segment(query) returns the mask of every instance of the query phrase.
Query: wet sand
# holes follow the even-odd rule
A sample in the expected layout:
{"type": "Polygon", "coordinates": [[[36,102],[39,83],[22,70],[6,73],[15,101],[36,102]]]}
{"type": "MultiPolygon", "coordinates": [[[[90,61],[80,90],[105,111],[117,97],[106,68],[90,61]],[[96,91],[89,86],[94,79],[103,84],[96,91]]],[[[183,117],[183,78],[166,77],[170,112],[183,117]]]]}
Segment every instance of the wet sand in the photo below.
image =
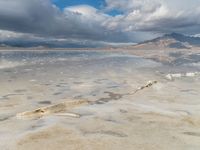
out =
{"type": "MultiPolygon", "coordinates": [[[[136,56],[126,52],[85,51],[29,52],[18,52],[7,51],[1,52],[0,59],[0,80],[1,84],[0,89],[0,149],[5,150],[25,150],[46,149],[53,150],[57,149],[66,150],[119,150],[123,149],[130,150],[162,150],[199,150],[200,144],[200,104],[199,100],[200,94],[200,77],[198,74],[194,76],[176,76],[169,79],[167,75],[178,73],[184,74],[192,72],[199,72],[199,56],[197,52],[186,62],[182,59],[184,63],[167,63],[161,60],[147,59],[136,56]],[[89,103],[61,110],[63,112],[51,111],[46,115],[35,118],[30,117],[22,118],[16,117],[17,114],[38,109],[72,101],[76,102],[77,100],[89,101],[89,103]],[[157,83],[146,88],[140,88],[146,86],[149,81],[157,81],[157,83]],[[65,113],[78,114],[80,117],[72,117],[64,115],[65,113]],[[142,89],[135,93],[137,89],[142,89]]],[[[175,62],[180,62],[180,57],[172,55],[173,59],[179,59],[175,62]]]]}

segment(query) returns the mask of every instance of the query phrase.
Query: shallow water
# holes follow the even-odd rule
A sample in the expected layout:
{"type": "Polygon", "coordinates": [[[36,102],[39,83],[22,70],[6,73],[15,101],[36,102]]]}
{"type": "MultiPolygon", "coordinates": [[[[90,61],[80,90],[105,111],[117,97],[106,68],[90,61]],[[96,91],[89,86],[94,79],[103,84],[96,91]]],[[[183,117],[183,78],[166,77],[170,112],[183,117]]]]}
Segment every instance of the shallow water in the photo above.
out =
{"type": "Polygon", "coordinates": [[[179,73],[194,72],[199,70],[199,66],[188,67],[185,65],[170,66],[121,52],[90,51],[5,51],[0,53],[0,142],[0,149],[34,149],[39,148],[46,149],[44,143],[47,145],[52,144],[52,149],[90,149],[121,149],[125,143],[127,149],[140,149],[142,144],[144,149],[190,149],[194,150],[199,148],[199,131],[200,121],[198,118],[200,114],[200,89],[199,76],[174,78],[170,80],[165,76],[171,73],[179,73]],[[65,111],[79,114],[81,118],[73,118],[51,114],[41,118],[31,119],[22,119],[16,118],[16,114],[38,108],[63,102],[70,100],[88,100],[95,103],[92,103],[65,111]],[[158,81],[157,84],[140,91],[135,94],[131,94],[140,87],[146,85],[149,80],[158,81]],[[153,135],[153,138],[146,138],[153,135]],[[92,143],[87,143],[88,139],[92,143]],[[65,137],[69,135],[69,139],[65,137]]]}

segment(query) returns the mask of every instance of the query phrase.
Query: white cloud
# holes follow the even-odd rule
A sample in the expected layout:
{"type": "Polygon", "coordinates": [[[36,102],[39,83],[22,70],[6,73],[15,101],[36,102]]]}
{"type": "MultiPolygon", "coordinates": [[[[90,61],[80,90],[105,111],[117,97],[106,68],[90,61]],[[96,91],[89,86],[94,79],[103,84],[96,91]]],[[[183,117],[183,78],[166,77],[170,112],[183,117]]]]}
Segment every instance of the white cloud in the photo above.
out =
{"type": "Polygon", "coordinates": [[[111,41],[115,42],[124,41],[128,39],[124,33],[117,30],[115,31],[111,31],[102,23],[107,20],[111,17],[90,6],[85,5],[65,8],[63,12],[60,10],[48,0],[0,0],[0,19],[1,21],[0,25],[0,29],[5,30],[24,33],[32,34],[36,36],[47,37],[77,39],[84,40],[111,41]]]}
{"type": "Polygon", "coordinates": [[[66,6],[65,11],[70,11],[76,13],[78,13],[82,15],[90,17],[94,16],[98,14],[98,10],[95,8],[88,5],[75,5],[77,6],[73,6],[67,7],[66,6]]]}
{"type": "Polygon", "coordinates": [[[199,32],[200,28],[194,27],[195,26],[199,26],[200,24],[198,17],[200,14],[199,8],[193,6],[200,4],[200,0],[191,0],[191,6],[189,2],[177,0],[172,1],[172,0],[167,1],[159,0],[106,0],[107,4],[106,9],[109,10],[116,9],[120,9],[124,13],[111,19],[107,21],[108,26],[113,26],[113,23],[116,29],[119,28],[125,32],[127,31],[130,32],[140,31],[165,33],[166,32],[181,32],[185,33],[186,29],[190,28],[188,33],[193,32],[199,32]],[[172,4],[178,4],[175,8],[172,4]],[[188,4],[187,10],[185,4],[186,3],[188,4]]]}
{"type": "Polygon", "coordinates": [[[24,35],[22,34],[24,33],[18,33],[4,30],[0,30],[0,40],[6,40],[12,38],[18,38],[24,35]]]}
{"type": "Polygon", "coordinates": [[[100,10],[88,5],[82,5],[67,7],[62,11],[54,5],[52,4],[50,0],[0,0],[0,30],[8,30],[6,31],[0,31],[0,40],[4,39],[17,38],[21,39],[25,37],[35,38],[52,39],[80,40],[112,42],[135,42],[152,38],[162,33],[175,32],[194,34],[195,32],[200,33],[200,27],[199,29],[200,22],[199,18],[200,12],[200,0],[170,0],[166,1],[162,0],[105,0],[106,4],[105,7],[100,10]],[[113,16],[107,14],[108,12],[116,9],[120,10],[121,14],[113,16]]]}

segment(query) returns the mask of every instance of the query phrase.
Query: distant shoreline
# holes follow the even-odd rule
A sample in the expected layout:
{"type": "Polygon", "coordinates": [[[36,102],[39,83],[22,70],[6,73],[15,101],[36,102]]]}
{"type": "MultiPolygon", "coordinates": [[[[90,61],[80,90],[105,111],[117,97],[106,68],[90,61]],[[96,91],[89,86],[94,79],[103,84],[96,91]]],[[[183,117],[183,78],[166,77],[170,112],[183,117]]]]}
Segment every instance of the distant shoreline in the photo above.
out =
{"type": "Polygon", "coordinates": [[[148,59],[165,64],[173,64],[176,59],[183,58],[188,58],[192,55],[200,55],[200,48],[184,49],[171,49],[173,48],[167,49],[161,49],[157,48],[153,49],[137,49],[134,47],[130,47],[112,48],[89,48],[40,48],[42,47],[26,48],[8,47],[5,48],[1,47],[0,50],[0,52],[19,51],[34,51],[38,52],[53,51],[86,51],[84,52],[91,51],[112,52],[117,52],[127,54],[131,54],[135,56],[141,57],[147,59],[148,59]],[[182,55],[178,57],[174,56],[171,56],[174,54],[178,54],[182,55]]]}

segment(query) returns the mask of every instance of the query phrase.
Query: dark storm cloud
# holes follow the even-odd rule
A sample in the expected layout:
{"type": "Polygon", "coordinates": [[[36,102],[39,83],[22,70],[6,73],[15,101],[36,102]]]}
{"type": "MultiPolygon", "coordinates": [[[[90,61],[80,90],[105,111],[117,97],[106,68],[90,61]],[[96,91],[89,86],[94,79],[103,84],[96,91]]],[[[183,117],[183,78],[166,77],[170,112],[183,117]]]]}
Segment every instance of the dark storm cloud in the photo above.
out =
{"type": "MultiPolygon", "coordinates": [[[[106,29],[107,28],[100,24],[108,17],[104,16],[103,20],[97,20],[93,21],[92,18],[86,17],[82,14],[66,10],[65,13],[62,12],[54,5],[48,0],[14,0],[16,1],[10,0],[0,0],[0,29],[18,32],[26,33],[30,33],[34,34],[38,36],[50,36],[60,38],[69,38],[86,39],[99,40],[110,41],[108,40],[114,41],[123,40],[123,41],[127,40],[126,35],[117,31],[110,31],[106,29]]],[[[102,14],[96,14],[97,19],[102,14]]]]}
{"type": "Polygon", "coordinates": [[[2,30],[1,39],[6,38],[8,39],[20,37],[20,39],[26,38],[35,39],[62,39],[69,40],[73,39],[78,40],[103,41],[110,42],[135,42],[155,37],[155,33],[161,34],[160,33],[176,32],[191,34],[200,32],[199,24],[200,25],[199,17],[200,13],[200,7],[196,4],[200,4],[200,0],[192,0],[189,2],[185,0],[182,1],[178,0],[168,0],[167,2],[162,0],[105,0],[105,7],[100,10],[87,5],[80,5],[66,8],[62,11],[49,0],[0,0],[0,30],[2,30]],[[116,9],[121,11],[122,13],[115,16],[111,16],[105,13],[116,9]],[[176,8],[173,4],[177,4],[176,8]]]}

